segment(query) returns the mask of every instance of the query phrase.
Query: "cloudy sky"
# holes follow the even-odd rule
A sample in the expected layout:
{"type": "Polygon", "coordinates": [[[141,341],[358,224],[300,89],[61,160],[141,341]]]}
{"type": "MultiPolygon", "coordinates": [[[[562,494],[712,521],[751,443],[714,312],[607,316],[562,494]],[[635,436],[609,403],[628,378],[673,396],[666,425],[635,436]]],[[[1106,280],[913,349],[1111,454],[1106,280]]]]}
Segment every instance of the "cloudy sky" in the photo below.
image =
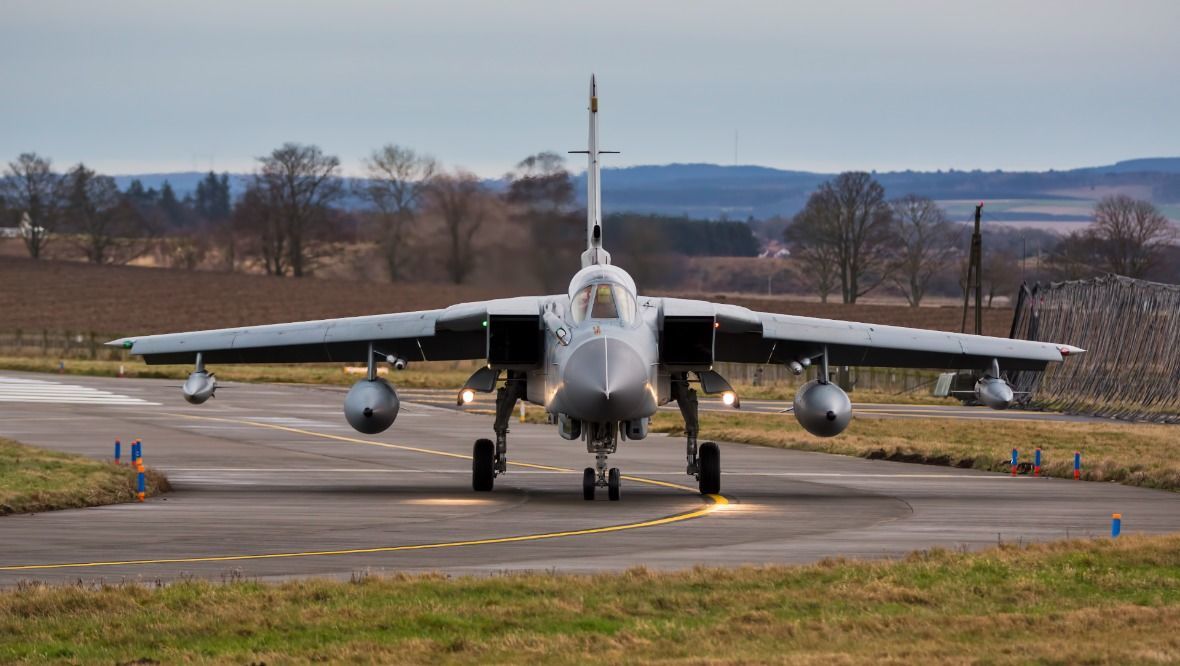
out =
{"type": "Polygon", "coordinates": [[[206,169],[249,170],[253,159],[285,141],[312,142],[339,156],[351,173],[369,150],[385,142],[402,143],[487,176],[499,175],[529,152],[581,148],[585,140],[585,97],[590,72],[599,74],[604,148],[623,150],[613,163],[732,162],[737,162],[798,169],[1070,168],[1135,157],[1180,155],[1180,3],[1175,0],[900,1],[792,2],[777,1],[399,2],[204,0],[200,2],[4,0],[0,9],[0,158],[35,149],[63,165],[81,160],[112,173],[206,169]]]}

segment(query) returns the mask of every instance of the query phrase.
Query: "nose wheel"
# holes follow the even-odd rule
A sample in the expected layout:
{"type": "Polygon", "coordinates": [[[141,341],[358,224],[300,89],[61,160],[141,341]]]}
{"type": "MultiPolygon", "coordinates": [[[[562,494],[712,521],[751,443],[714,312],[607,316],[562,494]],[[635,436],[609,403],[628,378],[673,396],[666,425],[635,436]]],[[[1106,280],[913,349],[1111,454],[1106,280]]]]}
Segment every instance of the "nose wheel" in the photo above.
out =
{"type": "Polygon", "coordinates": [[[619,501],[621,496],[621,471],[617,468],[610,468],[602,479],[593,467],[586,467],[583,473],[583,499],[590,502],[595,499],[596,488],[604,485],[608,491],[608,497],[610,501],[619,501]]]}

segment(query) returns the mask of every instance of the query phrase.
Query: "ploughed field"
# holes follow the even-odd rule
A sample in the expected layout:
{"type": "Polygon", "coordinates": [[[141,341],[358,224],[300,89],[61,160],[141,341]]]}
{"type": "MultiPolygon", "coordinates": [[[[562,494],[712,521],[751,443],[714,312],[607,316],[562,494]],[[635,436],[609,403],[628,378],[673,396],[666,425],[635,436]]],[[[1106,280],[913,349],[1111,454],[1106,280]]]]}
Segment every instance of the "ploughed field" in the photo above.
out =
{"type": "MultiPolygon", "coordinates": [[[[491,284],[466,285],[362,282],[325,279],[297,279],[248,274],[121,266],[96,266],[75,262],[34,260],[0,256],[0,333],[91,332],[106,335],[142,334],[429,309],[461,302],[525,294],[491,284]]],[[[884,324],[959,331],[962,311],[956,307],[910,308],[904,305],[853,305],[737,295],[677,293],[683,297],[695,297],[741,305],[765,311],[884,324]]],[[[1012,317],[1010,308],[985,310],[984,333],[1007,337],[1012,317]]]]}

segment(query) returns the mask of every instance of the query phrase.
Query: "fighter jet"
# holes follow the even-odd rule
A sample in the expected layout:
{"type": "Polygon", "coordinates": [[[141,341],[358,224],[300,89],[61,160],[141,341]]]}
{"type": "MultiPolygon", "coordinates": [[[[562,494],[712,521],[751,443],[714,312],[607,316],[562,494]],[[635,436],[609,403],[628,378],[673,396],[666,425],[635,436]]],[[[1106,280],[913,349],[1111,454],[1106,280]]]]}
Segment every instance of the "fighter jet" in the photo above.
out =
{"type": "Polygon", "coordinates": [[[182,388],[184,399],[198,405],[213,396],[218,384],[206,364],[253,363],[363,362],[368,374],[351,388],[343,402],[344,417],[358,432],[375,436],[394,424],[400,405],[395,386],[377,375],[380,362],[399,370],[416,361],[478,360],[484,362],[458,391],[458,403],[471,402],[476,391],[496,393],[493,438],[479,439],[473,445],[472,486],[475,491],[492,491],[496,478],[507,473],[509,421],[518,400],[544,407],[562,439],[583,444],[596,463],[583,471],[583,498],[591,500],[604,487],[610,500],[620,499],[621,472],[607,463],[621,442],[645,439],[651,417],[661,405],[676,401],[685,423],[686,474],[696,478],[701,494],[717,494],[721,487],[721,454],[716,442],[699,443],[698,392],[721,395],[725,405],[741,405],[733,387],[713,368],[723,362],[785,365],[798,376],[815,363],[818,377],[802,385],[793,399],[793,415],[808,432],[824,438],[840,434],[849,423],[853,412],[847,393],[830,381],[830,366],[967,369],[989,370],[976,388],[979,400],[992,408],[1007,408],[1014,394],[998,370],[1038,370],[1084,350],[1072,346],[759,312],[733,305],[697,300],[640,295],[632,276],[611,262],[601,216],[600,157],[598,138],[599,101],[594,77],[590,79],[588,140],[587,155],[586,250],[565,294],[500,299],[452,305],[444,309],[126,338],[107,343],[142,357],[149,364],[196,364],[182,388]]]}

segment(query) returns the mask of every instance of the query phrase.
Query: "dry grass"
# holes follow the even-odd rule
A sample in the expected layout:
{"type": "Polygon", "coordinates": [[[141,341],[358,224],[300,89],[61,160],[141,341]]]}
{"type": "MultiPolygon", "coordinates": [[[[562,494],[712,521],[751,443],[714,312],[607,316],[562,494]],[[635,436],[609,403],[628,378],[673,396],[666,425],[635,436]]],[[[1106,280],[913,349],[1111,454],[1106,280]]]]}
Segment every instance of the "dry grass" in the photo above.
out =
{"type": "Polygon", "coordinates": [[[91,663],[610,663],[976,663],[1118,663],[1180,660],[1180,536],[1125,536],[1117,540],[1074,541],[1024,547],[1007,547],[971,554],[934,550],[893,562],[824,562],[808,566],[694,570],[656,574],[641,568],[618,574],[587,576],[529,574],[451,579],[440,576],[354,577],[354,582],[300,581],[281,584],[184,582],[154,589],[135,585],[50,587],[31,585],[0,594],[0,661],[91,663]]]}
{"type": "MultiPolygon", "coordinates": [[[[342,364],[262,365],[225,364],[210,368],[220,382],[291,383],[347,386],[355,382],[362,376],[346,373],[342,364]]],[[[190,366],[175,365],[161,366],[149,366],[136,357],[125,361],[85,360],[70,359],[64,361],[64,374],[109,377],[116,377],[121,365],[127,378],[185,379],[192,370],[190,366]]],[[[398,387],[456,389],[462,386],[477,366],[475,362],[435,362],[413,364],[406,370],[385,375],[398,387]]],[[[0,356],[0,369],[34,372],[57,373],[59,360],[50,358],[33,358],[0,356]]]]}
{"type": "MultiPolygon", "coordinates": [[[[817,438],[805,432],[790,414],[770,414],[702,412],[701,417],[701,438],[872,458],[998,471],[1009,471],[1011,448],[1019,448],[1022,462],[1030,464],[1035,447],[1043,449],[1043,475],[1071,478],[1073,453],[1080,450],[1083,455],[1083,480],[1111,481],[1138,486],[1180,490],[1180,430],[1176,426],[1145,424],[1068,423],[1037,421],[983,421],[966,419],[876,418],[855,418],[846,432],[834,438],[817,438]]],[[[681,434],[684,425],[678,414],[660,412],[654,417],[652,431],[681,434]]]]}
{"type": "MultiPolygon", "coordinates": [[[[77,455],[36,448],[5,439],[0,439],[0,515],[94,506],[133,501],[136,497],[136,474],[132,467],[97,461],[77,455]]],[[[170,489],[167,479],[163,474],[151,468],[146,469],[147,495],[155,495],[170,489]]]]}

